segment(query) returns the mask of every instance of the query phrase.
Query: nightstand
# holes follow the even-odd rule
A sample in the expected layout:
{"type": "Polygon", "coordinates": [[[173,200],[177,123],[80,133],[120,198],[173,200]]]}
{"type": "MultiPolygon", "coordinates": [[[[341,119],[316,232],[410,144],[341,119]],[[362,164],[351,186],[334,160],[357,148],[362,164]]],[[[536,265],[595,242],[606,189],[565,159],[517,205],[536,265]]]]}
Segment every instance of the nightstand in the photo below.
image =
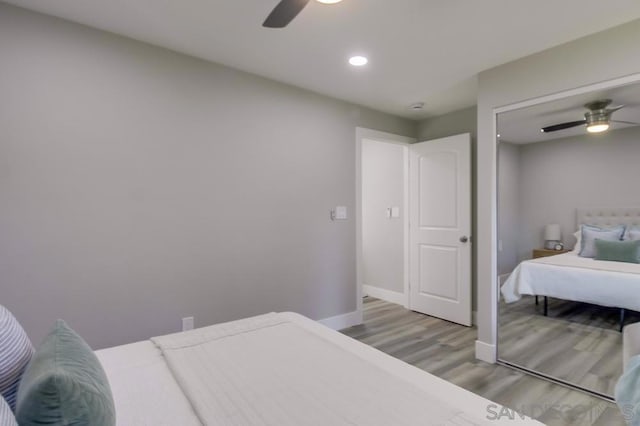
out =
{"type": "Polygon", "coordinates": [[[536,258],[552,256],[568,252],[572,250],[569,250],[565,249],[561,250],[543,249],[533,249],[532,252],[532,258],[536,258]]]}

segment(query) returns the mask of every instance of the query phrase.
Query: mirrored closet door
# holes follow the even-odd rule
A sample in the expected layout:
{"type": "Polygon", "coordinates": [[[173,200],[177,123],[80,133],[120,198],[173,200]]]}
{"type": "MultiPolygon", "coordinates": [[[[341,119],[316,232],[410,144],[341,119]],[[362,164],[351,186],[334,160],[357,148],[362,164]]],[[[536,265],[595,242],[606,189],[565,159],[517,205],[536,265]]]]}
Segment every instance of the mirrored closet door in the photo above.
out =
{"type": "Polygon", "coordinates": [[[535,373],[607,398],[613,398],[615,384],[622,372],[622,342],[621,325],[640,321],[640,261],[625,242],[640,239],[640,122],[640,83],[578,95],[498,114],[498,281],[500,285],[498,337],[498,362],[535,373]]]}

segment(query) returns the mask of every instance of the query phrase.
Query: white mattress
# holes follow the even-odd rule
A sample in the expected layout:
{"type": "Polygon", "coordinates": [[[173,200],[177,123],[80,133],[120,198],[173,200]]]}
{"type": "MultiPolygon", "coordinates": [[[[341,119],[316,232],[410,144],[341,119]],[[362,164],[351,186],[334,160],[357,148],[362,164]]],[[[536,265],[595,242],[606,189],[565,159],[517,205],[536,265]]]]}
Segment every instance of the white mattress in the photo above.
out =
{"type": "Polygon", "coordinates": [[[118,426],[192,426],[201,425],[191,406],[169,370],[159,349],[150,340],[101,350],[95,352],[107,374],[112,391],[116,408],[116,418],[118,426]]]}
{"type": "MultiPolygon", "coordinates": [[[[326,327],[307,318],[294,313],[285,313],[308,330],[321,336],[329,341],[338,345],[343,349],[358,356],[364,361],[373,365],[415,386],[439,399],[449,401],[469,415],[463,415],[446,425],[453,425],[467,426],[472,425],[471,418],[485,420],[482,422],[478,421],[479,424],[507,424],[511,425],[515,424],[540,425],[543,424],[532,419],[522,419],[516,415],[514,419],[509,419],[504,415],[500,419],[488,421],[487,419],[490,415],[489,408],[495,412],[500,412],[501,406],[489,400],[402,361],[374,348],[326,327]]],[[[424,422],[419,425],[428,424],[424,422]]]]}
{"type": "Polygon", "coordinates": [[[640,264],[636,264],[621,262],[601,261],[578,256],[574,251],[558,255],[524,261],[518,265],[501,288],[501,292],[505,301],[509,303],[519,300],[523,294],[547,296],[568,300],[590,303],[603,306],[625,308],[640,311],[640,264]]]}
{"type": "Polygon", "coordinates": [[[390,412],[400,420],[397,424],[432,425],[541,424],[530,419],[509,420],[506,416],[497,421],[490,421],[486,418],[501,409],[498,405],[297,314],[275,314],[275,325],[286,321],[288,326],[277,330],[267,325],[265,332],[258,330],[257,339],[241,336],[243,328],[255,332],[258,317],[153,339],[165,346],[166,361],[150,341],[98,351],[112,386],[119,425],[258,424],[276,424],[268,417],[275,413],[278,419],[296,419],[295,425],[316,425],[333,410],[356,416],[353,422],[329,424],[380,424],[366,415],[382,406],[381,414],[390,412]],[[204,335],[208,339],[223,339],[234,336],[222,345],[215,346],[213,352],[188,351],[191,357],[173,356],[166,351],[198,345],[204,335]],[[290,351],[301,355],[304,359],[286,353],[286,347],[278,349],[268,340],[298,328],[297,340],[290,340],[290,351]],[[298,388],[302,385],[314,390],[285,399],[287,389],[298,388]],[[231,417],[218,415],[216,408],[206,414],[207,409],[215,406],[235,410],[231,417]],[[309,342],[313,342],[316,359],[303,350],[309,342]],[[380,377],[397,391],[384,393],[384,384],[380,388],[380,377]],[[263,344],[263,351],[246,344],[249,340],[263,344]],[[421,412],[422,407],[429,407],[419,419],[407,417],[421,412]],[[406,401],[393,401],[396,393],[415,406],[408,406],[406,401]],[[304,372],[309,363],[318,367],[316,371],[304,372]],[[287,370],[287,365],[300,362],[298,369],[287,370]],[[307,403],[304,409],[292,405],[295,401],[307,403]],[[372,392],[371,383],[376,383],[381,392],[372,392]],[[344,377],[334,375],[334,366],[344,377]],[[176,362],[184,367],[172,370],[176,362]],[[278,373],[278,382],[272,379],[274,372],[278,373]],[[341,362],[351,359],[351,367],[341,362]],[[326,360],[327,353],[336,358],[326,360]],[[357,376],[368,371],[370,376],[357,376]],[[273,387],[273,393],[269,392],[269,382],[273,387]],[[303,379],[298,375],[310,373],[303,379]]]}

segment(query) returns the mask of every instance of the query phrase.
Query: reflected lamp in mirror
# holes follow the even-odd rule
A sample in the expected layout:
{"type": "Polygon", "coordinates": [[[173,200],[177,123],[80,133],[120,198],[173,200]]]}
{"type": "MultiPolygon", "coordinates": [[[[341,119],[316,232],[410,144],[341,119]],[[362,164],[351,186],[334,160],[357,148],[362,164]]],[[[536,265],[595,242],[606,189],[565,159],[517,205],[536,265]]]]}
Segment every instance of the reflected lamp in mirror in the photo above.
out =
{"type": "Polygon", "coordinates": [[[556,248],[556,245],[561,244],[561,229],[559,224],[547,224],[544,229],[544,248],[552,250],[556,248]]]}

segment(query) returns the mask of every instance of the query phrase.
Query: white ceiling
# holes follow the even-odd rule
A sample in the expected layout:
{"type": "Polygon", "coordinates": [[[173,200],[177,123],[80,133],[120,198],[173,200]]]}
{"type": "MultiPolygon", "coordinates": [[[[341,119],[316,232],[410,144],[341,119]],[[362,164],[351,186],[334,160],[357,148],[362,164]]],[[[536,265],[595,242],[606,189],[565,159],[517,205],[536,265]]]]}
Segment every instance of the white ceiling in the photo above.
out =
{"type": "Polygon", "coordinates": [[[476,76],[478,72],[583,36],[640,18],[640,2],[635,0],[538,0],[531,2],[508,0],[346,0],[334,5],[325,5],[312,1],[286,29],[265,29],[260,25],[279,0],[7,0],[12,4],[60,17],[164,47],[392,114],[417,119],[441,114],[474,105],[476,101],[476,76]],[[351,68],[346,59],[353,54],[363,54],[369,57],[369,65],[361,69],[351,68]],[[414,102],[426,102],[423,112],[413,112],[407,107],[414,102]]]}
{"type": "MultiPolygon", "coordinates": [[[[640,84],[632,84],[604,90],[600,90],[587,93],[500,114],[497,119],[498,129],[501,141],[519,144],[539,142],[587,134],[586,126],[581,126],[549,133],[541,133],[540,128],[556,124],[584,119],[585,108],[584,104],[593,101],[603,99],[612,99],[611,107],[625,104],[625,107],[613,113],[612,120],[616,120],[640,123],[640,84]]],[[[610,129],[615,130],[633,126],[632,124],[619,123],[613,122],[610,129]]]]}

